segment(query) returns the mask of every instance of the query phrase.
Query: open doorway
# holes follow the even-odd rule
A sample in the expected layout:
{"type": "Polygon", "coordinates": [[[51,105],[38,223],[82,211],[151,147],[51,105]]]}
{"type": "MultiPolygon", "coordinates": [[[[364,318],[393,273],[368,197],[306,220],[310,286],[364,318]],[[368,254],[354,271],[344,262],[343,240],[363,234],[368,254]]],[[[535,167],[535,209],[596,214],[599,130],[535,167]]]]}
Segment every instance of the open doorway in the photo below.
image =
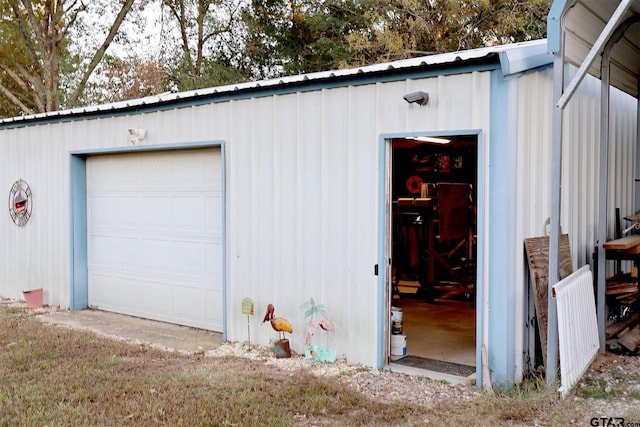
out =
{"type": "Polygon", "coordinates": [[[389,279],[390,310],[392,322],[389,332],[390,363],[462,377],[473,377],[476,370],[476,283],[478,135],[427,136],[391,138],[391,144],[389,193],[392,200],[388,227],[390,239],[391,269],[389,279]]]}

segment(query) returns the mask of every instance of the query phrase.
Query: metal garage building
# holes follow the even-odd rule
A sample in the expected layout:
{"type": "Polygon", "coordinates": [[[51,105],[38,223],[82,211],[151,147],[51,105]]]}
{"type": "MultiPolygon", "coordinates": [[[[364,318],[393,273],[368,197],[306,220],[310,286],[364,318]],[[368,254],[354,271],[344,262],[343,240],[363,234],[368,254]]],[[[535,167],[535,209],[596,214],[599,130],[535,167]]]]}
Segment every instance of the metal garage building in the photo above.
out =
{"type": "MultiPolygon", "coordinates": [[[[312,297],[327,307],[337,328],[334,343],[340,357],[380,368],[389,362],[390,271],[391,141],[398,138],[462,136],[477,140],[477,172],[476,368],[481,367],[481,347],[486,346],[492,383],[512,384],[522,378],[530,352],[528,283],[522,239],[543,234],[550,214],[550,158],[553,91],[552,59],[545,40],[432,56],[348,70],[333,71],[173,94],[0,121],[0,187],[9,191],[15,181],[28,183],[31,193],[30,220],[18,227],[9,214],[0,220],[0,296],[20,299],[22,290],[43,287],[45,303],[78,310],[89,306],[222,332],[227,341],[247,339],[247,317],[241,313],[241,299],[251,297],[260,312],[269,302],[294,325],[291,348],[301,354],[305,331],[302,304],[312,297]],[[403,96],[416,92],[428,93],[428,104],[406,103],[403,96]]],[[[597,182],[589,167],[566,170],[562,229],[570,234],[574,268],[590,262],[593,249],[597,182]]],[[[599,84],[589,77],[578,90],[579,101],[564,112],[582,125],[566,128],[564,160],[571,164],[590,165],[597,163],[599,84]]],[[[628,197],[635,170],[637,100],[623,93],[614,91],[611,103],[618,161],[629,161],[614,179],[621,189],[608,203],[625,211],[633,210],[633,199],[628,197]]],[[[251,325],[251,340],[267,345],[274,333],[255,318],[251,325]]],[[[489,380],[477,369],[477,384],[489,380]]]]}

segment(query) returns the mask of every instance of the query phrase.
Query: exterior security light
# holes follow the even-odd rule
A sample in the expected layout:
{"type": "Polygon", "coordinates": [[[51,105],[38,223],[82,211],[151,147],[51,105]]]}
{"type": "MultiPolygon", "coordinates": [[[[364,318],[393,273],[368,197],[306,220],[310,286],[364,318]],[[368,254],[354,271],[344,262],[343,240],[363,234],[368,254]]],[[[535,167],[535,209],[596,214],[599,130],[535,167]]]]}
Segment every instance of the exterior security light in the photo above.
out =
{"type": "Polygon", "coordinates": [[[130,140],[131,144],[135,145],[140,143],[145,138],[146,134],[146,130],[142,128],[136,128],[138,129],[130,128],[128,131],[130,138],[130,140]]]}
{"type": "Polygon", "coordinates": [[[426,105],[428,102],[429,97],[428,93],[420,91],[418,91],[403,96],[404,100],[409,103],[416,103],[420,105],[426,105]]]}

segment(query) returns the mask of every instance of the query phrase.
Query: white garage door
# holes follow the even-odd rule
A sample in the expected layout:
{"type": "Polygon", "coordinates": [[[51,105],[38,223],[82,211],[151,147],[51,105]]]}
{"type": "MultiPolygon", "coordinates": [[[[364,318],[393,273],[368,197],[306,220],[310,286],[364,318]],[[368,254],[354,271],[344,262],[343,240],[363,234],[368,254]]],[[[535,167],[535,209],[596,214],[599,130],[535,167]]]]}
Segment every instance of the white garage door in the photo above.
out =
{"type": "Polygon", "coordinates": [[[222,188],[221,157],[219,148],[198,149],[94,156],[87,159],[87,179],[88,291],[89,305],[99,309],[217,331],[222,331],[222,188]]]}

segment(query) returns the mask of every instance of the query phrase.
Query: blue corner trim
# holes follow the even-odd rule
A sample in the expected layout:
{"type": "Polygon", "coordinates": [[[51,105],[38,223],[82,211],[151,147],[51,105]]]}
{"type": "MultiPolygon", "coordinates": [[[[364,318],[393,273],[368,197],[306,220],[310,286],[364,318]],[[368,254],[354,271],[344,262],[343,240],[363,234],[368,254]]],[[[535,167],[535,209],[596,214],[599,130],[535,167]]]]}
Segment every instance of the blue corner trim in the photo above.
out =
{"type": "Polygon", "coordinates": [[[80,156],[70,155],[70,211],[71,251],[70,255],[71,265],[70,271],[71,281],[69,306],[71,310],[81,310],[88,307],[88,293],[87,246],[87,209],[86,186],[86,158],[80,156]]]}
{"type": "Polygon", "coordinates": [[[387,214],[386,209],[387,202],[386,198],[387,168],[387,140],[384,136],[380,136],[379,143],[379,168],[380,180],[378,196],[378,205],[379,209],[378,216],[378,279],[378,300],[377,309],[378,313],[377,354],[377,361],[376,365],[377,369],[382,369],[386,363],[385,346],[385,330],[386,326],[385,322],[387,310],[385,306],[386,302],[387,273],[389,266],[386,251],[387,242],[386,235],[387,214]]]}
{"type": "Polygon", "coordinates": [[[515,325],[521,326],[522,322],[515,322],[515,291],[512,285],[515,272],[515,264],[521,254],[517,254],[513,249],[515,222],[515,203],[512,196],[515,192],[516,161],[517,113],[517,80],[505,80],[497,73],[492,73],[491,82],[491,104],[490,109],[491,137],[489,155],[490,172],[489,177],[489,243],[488,264],[489,274],[488,281],[490,285],[488,319],[488,353],[492,384],[503,385],[509,387],[515,383],[515,325]]]}
{"type": "Polygon", "coordinates": [[[550,11],[547,17],[547,51],[551,54],[559,52],[561,48],[562,32],[562,16],[567,6],[568,0],[554,0],[551,6],[550,11]]]}
{"type": "Polygon", "coordinates": [[[538,44],[530,44],[525,48],[505,50],[499,53],[499,57],[503,75],[507,76],[524,72],[553,64],[553,55],[547,52],[547,43],[542,41],[538,44]]]}

